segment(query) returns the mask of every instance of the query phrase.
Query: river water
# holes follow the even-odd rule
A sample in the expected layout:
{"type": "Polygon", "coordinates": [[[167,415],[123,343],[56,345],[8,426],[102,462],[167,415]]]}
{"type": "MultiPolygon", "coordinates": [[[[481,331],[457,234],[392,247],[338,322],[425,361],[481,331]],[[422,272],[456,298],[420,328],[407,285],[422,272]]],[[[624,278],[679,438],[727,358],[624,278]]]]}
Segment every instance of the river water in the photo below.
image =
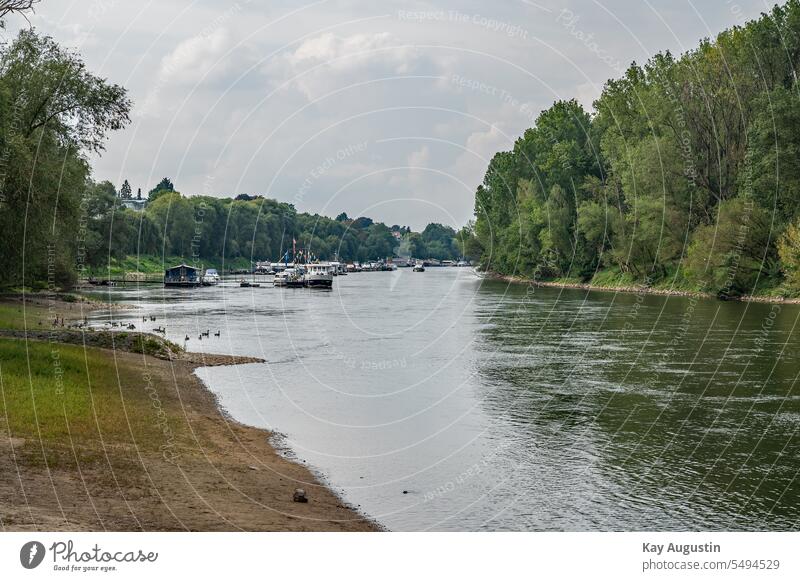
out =
{"type": "Polygon", "coordinates": [[[156,315],[171,339],[195,351],[259,356],[268,363],[197,370],[234,419],[283,434],[282,444],[324,478],[342,497],[391,530],[791,530],[800,529],[800,416],[798,306],[736,303],[661,296],[534,288],[481,279],[467,268],[429,268],[424,274],[409,271],[357,273],[335,279],[333,290],[240,287],[232,282],[213,288],[181,290],[148,287],[109,290],[110,299],[139,305],[143,311],[97,313],[94,318],[140,321],[143,313],[156,315]],[[212,336],[198,341],[198,333],[208,328],[212,336]]]}

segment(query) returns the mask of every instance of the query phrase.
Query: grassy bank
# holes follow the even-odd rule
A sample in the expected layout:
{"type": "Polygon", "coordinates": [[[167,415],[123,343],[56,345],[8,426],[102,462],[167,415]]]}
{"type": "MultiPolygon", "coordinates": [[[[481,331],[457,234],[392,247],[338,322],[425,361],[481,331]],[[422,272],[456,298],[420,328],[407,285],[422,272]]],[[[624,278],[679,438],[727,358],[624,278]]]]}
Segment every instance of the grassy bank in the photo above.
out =
{"type": "MultiPolygon", "coordinates": [[[[597,272],[588,282],[576,277],[550,278],[534,278],[518,275],[508,275],[492,272],[486,273],[489,277],[521,284],[532,284],[543,287],[565,288],[617,292],[626,292],[682,296],[692,296],[713,299],[718,298],[716,294],[708,292],[679,272],[668,273],[660,279],[647,285],[642,279],[615,269],[610,269],[597,272]]],[[[764,279],[753,294],[727,297],[732,300],[771,302],[800,303],[800,296],[795,292],[791,292],[784,286],[776,286],[773,281],[764,279]]]]}
{"type": "MultiPolygon", "coordinates": [[[[68,458],[76,450],[82,452],[102,449],[102,441],[156,451],[164,442],[164,432],[154,420],[154,410],[146,390],[128,388],[142,382],[142,371],[128,366],[118,366],[106,351],[41,341],[23,341],[0,337],[2,396],[0,403],[0,417],[5,418],[6,428],[13,437],[37,440],[44,447],[30,450],[32,457],[51,465],[59,463],[65,453],[68,458]]],[[[180,410],[167,409],[167,427],[179,442],[187,442],[190,434],[170,417],[180,410]]]]}
{"type": "Polygon", "coordinates": [[[127,273],[158,274],[163,274],[165,268],[182,263],[195,264],[204,268],[215,268],[222,272],[224,263],[224,270],[239,269],[248,269],[252,266],[249,260],[242,258],[221,260],[220,258],[204,260],[189,259],[178,256],[171,256],[167,257],[152,255],[130,255],[122,259],[112,258],[105,264],[91,267],[86,270],[86,275],[95,277],[112,276],[121,276],[127,273]]]}
{"type": "MultiPolygon", "coordinates": [[[[0,308],[0,388],[0,472],[7,476],[0,480],[0,530],[288,530],[369,531],[376,527],[346,506],[330,490],[319,484],[307,469],[278,455],[269,443],[269,433],[238,424],[220,412],[215,398],[192,372],[199,365],[221,365],[255,360],[175,352],[176,348],[164,349],[162,338],[135,333],[48,328],[51,309],[6,298],[0,308]],[[298,486],[307,490],[310,500],[305,504],[294,503],[291,496],[298,486]],[[91,346],[98,342],[113,345],[113,349],[91,346]],[[152,349],[137,348],[152,340],[152,349]]],[[[71,305],[60,301],[53,305],[62,317],[71,305]]]]}

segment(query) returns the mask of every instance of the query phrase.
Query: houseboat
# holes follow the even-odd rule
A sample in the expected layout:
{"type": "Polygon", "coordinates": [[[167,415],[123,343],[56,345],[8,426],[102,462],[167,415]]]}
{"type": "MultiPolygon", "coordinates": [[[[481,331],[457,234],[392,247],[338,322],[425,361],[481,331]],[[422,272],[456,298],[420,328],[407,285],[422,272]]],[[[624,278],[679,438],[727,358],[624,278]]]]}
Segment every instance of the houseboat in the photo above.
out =
{"type": "Polygon", "coordinates": [[[165,270],[164,283],[164,287],[196,287],[201,285],[200,269],[195,267],[184,264],[181,264],[165,270]]]}

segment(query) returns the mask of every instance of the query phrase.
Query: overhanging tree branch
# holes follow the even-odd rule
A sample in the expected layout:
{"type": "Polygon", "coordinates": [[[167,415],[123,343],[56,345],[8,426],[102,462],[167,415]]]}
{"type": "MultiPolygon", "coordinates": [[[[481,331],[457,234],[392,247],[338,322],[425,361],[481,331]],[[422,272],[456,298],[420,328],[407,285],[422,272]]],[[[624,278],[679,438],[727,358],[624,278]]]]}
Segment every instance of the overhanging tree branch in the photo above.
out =
{"type": "Polygon", "coordinates": [[[10,13],[19,13],[24,15],[25,12],[32,11],[34,4],[38,3],[41,0],[0,0],[0,20],[10,13]]]}

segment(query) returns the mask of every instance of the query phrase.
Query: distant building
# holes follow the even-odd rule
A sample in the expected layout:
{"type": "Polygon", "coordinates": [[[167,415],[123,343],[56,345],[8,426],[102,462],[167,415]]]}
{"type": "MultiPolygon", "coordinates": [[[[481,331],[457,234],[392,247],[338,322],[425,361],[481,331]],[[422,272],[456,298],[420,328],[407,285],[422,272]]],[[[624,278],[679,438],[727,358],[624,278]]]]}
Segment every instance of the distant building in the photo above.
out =
{"type": "Polygon", "coordinates": [[[135,199],[130,199],[120,200],[122,205],[127,208],[137,212],[142,212],[147,205],[148,200],[140,199],[135,199]]]}

